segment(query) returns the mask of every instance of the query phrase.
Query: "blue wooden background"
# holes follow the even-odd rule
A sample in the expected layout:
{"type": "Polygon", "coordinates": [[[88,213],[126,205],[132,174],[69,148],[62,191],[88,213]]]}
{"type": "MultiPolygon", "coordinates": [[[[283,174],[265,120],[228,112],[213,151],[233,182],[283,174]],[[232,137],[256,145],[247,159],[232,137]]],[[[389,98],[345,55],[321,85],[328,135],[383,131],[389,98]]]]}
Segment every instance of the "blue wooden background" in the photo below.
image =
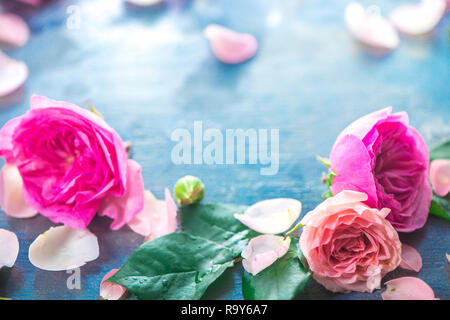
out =
{"type": "MultiPolygon", "coordinates": [[[[164,187],[172,188],[177,179],[186,174],[199,175],[206,185],[206,202],[230,202],[249,205],[260,200],[275,197],[292,197],[303,201],[303,215],[319,203],[325,188],[320,182],[323,167],[315,160],[316,155],[327,156],[336,136],[351,121],[369,112],[391,105],[395,111],[407,110],[413,125],[422,133],[429,146],[450,137],[450,70],[449,15],[444,19],[432,35],[414,39],[402,37],[399,49],[381,59],[369,54],[353,41],[346,29],[343,18],[347,1],[311,0],[212,0],[172,1],[158,9],[137,11],[124,5],[120,0],[56,1],[39,10],[20,10],[31,26],[32,37],[25,47],[7,53],[12,57],[27,62],[31,74],[23,89],[0,101],[0,124],[27,111],[29,97],[34,93],[85,106],[89,99],[124,139],[133,141],[133,156],[142,166],[146,186],[159,198],[163,197],[164,187]],[[260,165],[175,165],[171,160],[171,151],[175,143],[169,137],[176,128],[192,129],[194,120],[202,120],[204,128],[231,129],[280,129],[280,167],[277,176],[260,176],[260,165]],[[211,22],[256,35],[260,45],[257,56],[249,62],[235,66],[225,65],[215,60],[201,32],[211,22]],[[67,28],[68,5],[78,5],[80,10],[80,29],[67,28]]],[[[28,247],[37,236],[53,224],[41,216],[28,220],[11,219],[0,213],[0,227],[15,231],[20,239],[21,250],[15,268],[0,272],[0,296],[16,299],[98,299],[99,284],[104,274],[112,268],[121,266],[129,255],[144,239],[126,228],[115,232],[108,229],[108,218],[96,218],[89,228],[99,237],[101,253],[100,258],[81,268],[82,277],[81,290],[68,290],[65,283],[70,274],[37,270],[27,259],[28,247]]],[[[450,299],[450,269],[444,254],[450,251],[450,223],[430,216],[425,228],[409,234],[400,235],[403,241],[417,248],[423,257],[423,268],[417,276],[429,283],[439,298],[450,299]]],[[[241,299],[241,265],[228,271],[204,296],[210,299],[241,299]]],[[[380,299],[380,291],[370,294],[332,294],[313,281],[299,299],[380,299]]],[[[384,14],[402,1],[382,0],[362,3],[379,5],[384,14]]],[[[417,274],[398,269],[384,279],[417,274]]],[[[8,8],[17,9],[9,0],[1,2],[8,8]]]]}

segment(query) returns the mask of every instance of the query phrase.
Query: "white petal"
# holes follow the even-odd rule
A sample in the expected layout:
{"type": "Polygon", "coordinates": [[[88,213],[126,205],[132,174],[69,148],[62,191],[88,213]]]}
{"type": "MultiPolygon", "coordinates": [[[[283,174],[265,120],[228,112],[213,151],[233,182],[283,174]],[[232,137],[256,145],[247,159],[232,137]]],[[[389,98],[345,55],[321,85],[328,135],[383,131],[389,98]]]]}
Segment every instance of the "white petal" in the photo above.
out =
{"type": "Polygon", "coordinates": [[[97,259],[99,255],[99,249],[97,237],[86,229],[79,230],[70,228],[65,226],[60,226],[51,228],[43,234],[39,235],[29,248],[29,260],[35,266],[40,269],[51,271],[60,271],[73,269],[82,266],[88,262],[97,259]]]}
{"type": "Polygon", "coordinates": [[[399,45],[399,38],[397,32],[388,20],[384,18],[375,10],[371,9],[372,7],[366,9],[360,4],[356,2],[352,2],[347,6],[345,14],[345,19],[348,29],[357,40],[368,46],[380,49],[393,50],[399,45]]]}
{"type": "Polygon", "coordinates": [[[415,36],[426,34],[432,31],[444,15],[446,8],[446,0],[423,0],[419,3],[415,4],[406,4],[398,7],[390,14],[389,18],[396,28],[403,33],[415,36]]]}
{"type": "Polygon", "coordinates": [[[242,253],[244,270],[255,275],[257,274],[271,265],[279,258],[283,256],[288,251],[291,240],[290,236],[284,239],[284,237],[272,235],[262,235],[252,239],[242,253]]]}
{"type": "Polygon", "coordinates": [[[4,229],[0,229],[0,269],[3,267],[11,267],[15,264],[19,251],[19,244],[17,236],[12,232],[4,229]]]}
{"type": "Polygon", "coordinates": [[[248,208],[243,214],[235,214],[235,217],[248,227],[260,233],[275,234],[281,233],[288,230],[300,215],[302,205],[300,201],[294,199],[282,198],[266,200],[257,203],[248,208]]]}
{"type": "Polygon", "coordinates": [[[10,58],[0,51],[0,97],[11,93],[20,87],[24,83],[28,76],[28,69],[25,63],[15,60],[10,58]]]}
{"type": "Polygon", "coordinates": [[[35,216],[38,212],[26,204],[23,197],[23,183],[22,178],[16,166],[9,164],[5,164],[0,171],[0,205],[5,213],[6,215],[18,218],[27,218],[35,216]]]}
{"type": "Polygon", "coordinates": [[[28,41],[30,32],[28,26],[24,20],[19,16],[15,14],[9,13],[0,13],[0,44],[5,45],[8,47],[20,47],[24,45],[28,41]]]}

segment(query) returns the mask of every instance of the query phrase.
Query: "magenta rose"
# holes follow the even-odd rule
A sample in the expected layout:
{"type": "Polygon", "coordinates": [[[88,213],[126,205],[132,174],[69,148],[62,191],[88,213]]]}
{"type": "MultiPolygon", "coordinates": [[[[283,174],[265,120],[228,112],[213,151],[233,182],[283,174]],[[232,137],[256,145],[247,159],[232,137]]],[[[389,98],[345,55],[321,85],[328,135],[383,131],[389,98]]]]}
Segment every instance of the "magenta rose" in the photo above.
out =
{"type": "Polygon", "coordinates": [[[300,239],[300,248],[307,261],[315,280],[322,284],[327,289],[334,292],[346,292],[350,291],[371,292],[376,289],[380,288],[380,282],[384,275],[398,267],[401,261],[401,244],[397,232],[385,218],[390,210],[386,208],[380,210],[369,207],[362,203],[368,199],[367,194],[354,191],[343,191],[338,194],[326,200],[312,211],[306,214],[301,221],[303,229],[300,239]]]}
{"type": "Polygon", "coordinates": [[[128,159],[121,137],[102,119],[91,112],[69,103],[51,100],[45,97],[33,96],[30,103],[32,108],[23,115],[9,121],[0,131],[0,156],[5,157],[7,163],[17,167],[23,182],[23,198],[29,206],[56,223],[61,223],[74,228],[85,228],[97,213],[111,217],[114,220],[110,228],[117,229],[129,222],[142,210],[144,189],[141,168],[137,162],[128,159]]]}
{"type": "Polygon", "coordinates": [[[338,175],[333,178],[331,191],[334,195],[343,190],[353,190],[363,192],[368,195],[368,199],[365,203],[374,208],[388,208],[392,210],[387,218],[398,231],[409,232],[422,227],[426,222],[432,197],[432,191],[427,178],[429,162],[428,149],[423,139],[415,129],[408,125],[408,116],[406,112],[402,112],[391,114],[391,107],[367,115],[350,124],[338,137],[332,149],[330,156],[331,170],[338,175]]]}

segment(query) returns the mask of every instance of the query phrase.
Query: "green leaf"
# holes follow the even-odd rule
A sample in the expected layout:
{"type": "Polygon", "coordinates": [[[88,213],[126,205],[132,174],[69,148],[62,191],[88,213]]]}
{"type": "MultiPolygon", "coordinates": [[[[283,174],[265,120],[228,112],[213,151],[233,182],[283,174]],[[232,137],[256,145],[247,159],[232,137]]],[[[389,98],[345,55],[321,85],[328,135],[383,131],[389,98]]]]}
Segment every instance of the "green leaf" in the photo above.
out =
{"type": "Polygon", "coordinates": [[[430,161],[432,161],[436,159],[450,159],[450,140],[448,140],[432,148],[429,152],[430,161]]]}
{"type": "Polygon", "coordinates": [[[247,244],[250,239],[259,234],[249,229],[233,216],[236,213],[243,213],[247,207],[243,206],[228,204],[194,204],[181,208],[181,225],[183,231],[197,237],[201,237],[226,247],[232,251],[233,258],[239,256],[243,249],[247,244]]]}
{"type": "Polygon", "coordinates": [[[308,283],[311,277],[311,273],[306,270],[299,258],[299,250],[296,243],[291,242],[290,248],[286,254],[275,262],[270,266],[254,276],[248,272],[244,271],[242,282],[242,289],[243,295],[246,300],[285,300],[292,299],[304,289],[308,283]]]}
{"type": "Polygon", "coordinates": [[[450,221],[450,214],[449,216],[450,208],[450,201],[435,195],[433,195],[433,200],[431,201],[430,210],[430,214],[443,218],[450,221]]]}
{"type": "Polygon", "coordinates": [[[233,266],[232,258],[232,252],[227,248],[203,238],[193,236],[183,232],[166,235],[143,244],[133,253],[119,271],[107,281],[119,284],[125,287],[140,299],[165,299],[169,300],[198,299],[203,295],[207,287],[213,282],[228,268],[233,266]]]}

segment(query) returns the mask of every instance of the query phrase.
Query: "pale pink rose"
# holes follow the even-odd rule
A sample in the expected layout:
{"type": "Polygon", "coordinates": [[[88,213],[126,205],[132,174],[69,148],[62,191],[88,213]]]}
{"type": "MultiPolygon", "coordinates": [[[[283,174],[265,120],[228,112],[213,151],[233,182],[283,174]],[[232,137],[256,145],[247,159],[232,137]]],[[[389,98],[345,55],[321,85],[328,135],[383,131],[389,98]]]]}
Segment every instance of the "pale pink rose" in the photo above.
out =
{"type": "Polygon", "coordinates": [[[420,279],[415,277],[402,277],[400,278],[394,279],[386,282],[385,284],[387,287],[385,291],[381,295],[383,300],[440,300],[436,298],[432,289],[427,283],[420,279]]]}
{"type": "Polygon", "coordinates": [[[253,35],[245,33],[240,33],[218,25],[210,25],[204,29],[204,36],[209,40],[213,52],[217,58],[224,63],[233,64],[243,63],[253,57],[256,53],[258,46],[257,41],[253,35]]]}
{"type": "Polygon", "coordinates": [[[115,274],[116,274],[119,269],[113,269],[107,273],[103,278],[100,287],[100,295],[102,299],[109,300],[118,300],[120,299],[126,294],[127,290],[122,286],[121,285],[106,281],[110,278],[115,274]]]}
{"type": "Polygon", "coordinates": [[[0,156],[5,157],[7,163],[17,167],[22,178],[24,199],[29,206],[56,223],[62,223],[73,228],[83,229],[87,226],[101,206],[101,213],[109,216],[114,219],[111,228],[118,229],[133,219],[136,214],[142,210],[144,189],[140,166],[134,161],[128,159],[121,137],[97,115],[70,103],[51,100],[47,98],[34,95],[31,99],[31,111],[6,123],[0,131],[0,156]]]}
{"type": "Polygon", "coordinates": [[[242,252],[243,262],[243,266],[246,271],[254,275],[257,274],[271,265],[278,259],[285,255],[289,248],[291,240],[290,236],[285,239],[281,236],[270,235],[261,235],[253,238],[242,252]]]}
{"type": "Polygon", "coordinates": [[[439,196],[446,196],[450,191],[450,160],[444,159],[436,159],[431,162],[430,167],[430,181],[435,193],[439,196]]]}
{"type": "Polygon", "coordinates": [[[132,230],[146,237],[145,242],[167,234],[175,232],[177,227],[177,212],[178,208],[173,199],[169,190],[166,187],[165,192],[165,201],[156,199],[150,191],[146,190],[144,193],[144,206],[141,212],[138,213],[128,224],[132,230]]]}
{"type": "Polygon", "coordinates": [[[380,209],[385,208],[392,209],[387,218],[397,231],[408,232],[421,228],[426,222],[432,197],[432,191],[428,179],[429,156],[427,147],[422,137],[413,127],[409,126],[408,116],[406,112],[402,112],[391,114],[393,108],[389,107],[362,117],[352,123],[341,132],[333,146],[330,156],[331,170],[338,175],[334,177],[331,189],[332,193],[336,194],[343,190],[352,190],[366,193],[369,197],[365,203],[371,207],[380,209]]]}
{"type": "Polygon", "coordinates": [[[350,291],[371,292],[375,289],[380,288],[380,282],[384,275],[398,267],[401,261],[401,244],[397,233],[390,223],[384,217],[389,213],[389,209],[385,208],[380,210],[371,208],[362,203],[368,199],[366,194],[354,191],[343,191],[332,197],[327,199],[302,219],[300,223],[304,225],[300,240],[301,250],[308,262],[309,266],[313,273],[313,277],[327,289],[334,292],[346,292],[350,291]]]}

